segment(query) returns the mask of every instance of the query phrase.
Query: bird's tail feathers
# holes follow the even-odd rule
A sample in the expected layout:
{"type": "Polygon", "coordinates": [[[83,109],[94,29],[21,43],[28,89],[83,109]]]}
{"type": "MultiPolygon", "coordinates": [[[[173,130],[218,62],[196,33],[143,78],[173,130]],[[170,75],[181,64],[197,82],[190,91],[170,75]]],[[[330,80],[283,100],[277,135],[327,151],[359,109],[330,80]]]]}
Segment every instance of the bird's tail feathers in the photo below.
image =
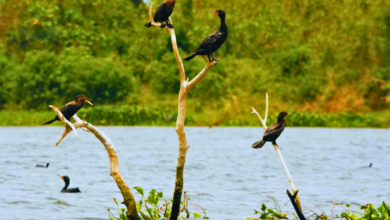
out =
{"type": "Polygon", "coordinates": [[[265,142],[266,141],[262,140],[257,142],[253,144],[252,143],[252,148],[257,149],[262,148],[265,143],[265,142]]]}
{"type": "Polygon", "coordinates": [[[193,54],[189,56],[186,58],[183,59],[186,61],[188,61],[194,58],[194,57],[198,54],[194,53],[193,54]]]}
{"type": "Polygon", "coordinates": [[[50,124],[57,120],[56,118],[54,119],[53,119],[43,124],[44,125],[50,124]]]}
{"type": "Polygon", "coordinates": [[[152,27],[152,26],[151,22],[148,23],[143,26],[150,28],[148,27],[152,27]]]}

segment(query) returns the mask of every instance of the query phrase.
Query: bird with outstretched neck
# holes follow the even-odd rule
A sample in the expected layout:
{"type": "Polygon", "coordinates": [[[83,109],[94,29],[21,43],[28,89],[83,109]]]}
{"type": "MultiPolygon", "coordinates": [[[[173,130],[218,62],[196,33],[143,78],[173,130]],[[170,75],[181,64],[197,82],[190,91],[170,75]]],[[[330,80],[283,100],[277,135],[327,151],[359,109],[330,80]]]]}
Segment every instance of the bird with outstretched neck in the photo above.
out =
{"type": "Polygon", "coordinates": [[[47,163],[46,166],[38,164],[37,163],[36,167],[44,168],[48,168],[50,164],[51,163],[47,163]]]}
{"type": "Polygon", "coordinates": [[[220,17],[221,22],[219,30],[215,32],[210,35],[205,39],[203,41],[193,54],[183,60],[188,61],[194,58],[195,56],[200,55],[207,55],[210,62],[211,62],[211,60],[210,56],[211,56],[213,60],[218,61],[214,58],[213,53],[219,49],[222,44],[226,41],[228,34],[228,30],[225,21],[225,12],[221,10],[216,10],[218,11],[212,12],[220,17]]]}
{"type": "Polygon", "coordinates": [[[69,188],[68,190],[69,183],[70,185],[70,180],[68,176],[60,176],[64,181],[65,182],[65,186],[64,187],[61,191],[63,193],[81,193],[81,192],[78,187],[76,188],[69,188]]]}
{"type": "MultiPolygon", "coordinates": [[[[169,18],[173,11],[175,4],[175,0],[166,0],[161,4],[160,4],[156,11],[156,12],[153,19],[154,19],[154,22],[161,22],[161,29],[162,28],[164,28],[166,26],[171,29],[173,29],[173,25],[168,23],[169,18]],[[166,25],[162,24],[164,22],[166,22],[166,25]]],[[[148,28],[152,26],[151,22],[148,23],[143,26],[149,27],[148,28]]]]}
{"type": "Polygon", "coordinates": [[[266,142],[271,142],[274,144],[276,144],[276,140],[280,135],[282,133],[286,126],[286,121],[284,117],[285,117],[290,114],[284,112],[280,112],[278,116],[278,121],[266,129],[265,134],[264,132],[263,138],[262,140],[257,142],[252,145],[252,148],[258,149],[262,147],[266,142]]]}
{"type": "MultiPolygon", "coordinates": [[[[78,95],[75,100],[75,101],[70,102],[63,106],[60,110],[61,112],[68,121],[69,121],[72,116],[77,113],[77,111],[83,107],[84,103],[85,102],[86,102],[93,106],[93,104],[89,101],[85,95],[78,95]]],[[[50,124],[54,122],[55,121],[60,120],[57,115],[55,118],[43,124],[44,125],[50,124]]]]}

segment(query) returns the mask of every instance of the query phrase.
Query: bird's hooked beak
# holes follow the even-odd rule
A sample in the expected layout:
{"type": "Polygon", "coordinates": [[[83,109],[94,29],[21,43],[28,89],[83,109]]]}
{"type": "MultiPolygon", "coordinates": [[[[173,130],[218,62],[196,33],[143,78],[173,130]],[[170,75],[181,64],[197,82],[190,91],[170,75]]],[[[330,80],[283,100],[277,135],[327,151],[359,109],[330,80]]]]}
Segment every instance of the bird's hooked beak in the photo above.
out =
{"type": "Polygon", "coordinates": [[[94,105],[88,100],[85,101],[92,106],[94,105]]]}
{"type": "Polygon", "coordinates": [[[214,12],[209,12],[217,15],[218,15],[220,14],[216,11],[212,11],[214,12]]]}
{"type": "Polygon", "coordinates": [[[291,116],[291,114],[287,114],[285,117],[291,116]]]}
{"type": "Polygon", "coordinates": [[[64,179],[64,177],[59,175],[60,176],[63,181],[64,179]]]}

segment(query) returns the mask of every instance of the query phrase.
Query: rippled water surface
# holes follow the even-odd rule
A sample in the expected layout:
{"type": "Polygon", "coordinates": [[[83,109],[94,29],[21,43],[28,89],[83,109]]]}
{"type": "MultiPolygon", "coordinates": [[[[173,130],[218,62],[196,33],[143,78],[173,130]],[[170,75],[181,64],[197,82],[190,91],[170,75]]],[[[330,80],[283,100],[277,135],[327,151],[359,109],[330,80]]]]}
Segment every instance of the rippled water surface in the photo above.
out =
{"type": "MultiPolygon", "coordinates": [[[[109,162],[107,152],[101,144],[92,134],[79,131],[79,138],[69,135],[57,148],[53,145],[62,133],[63,127],[0,127],[0,219],[107,219],[107,209],[116,207],[110,197],[123,198],[109,173],[109,162]],[[71,180],[70,187],[80,187],[82,194],[62,194],[63,180],[57,175],[68,175],[71,180]],[[42,164],[50,163],[49,169],[35,168],[36,163],[42,164]]],[[[377,206],[384,200],[390,201],[390,130],[366,129],[337,129],[287,128],[278,141],[282,152],[300,194],[302,205],[320,213],[324,211],[329,214],[335,202],[365,204],[370,202],[377,206]],[[373,166],[368,168],[372,161],[373,166]]],[[[190,203],[204,207],[210,219],[243,219],[247,217],[254,217],[253,212],[263,202],[272,207],[274,202],[267,196],[272,196],[277,199],[285,212],[291,213],[292,207],[285,192],[289,187],[285,174],[278,160],[272,145],[268,143],[261,150],[253,150],[250,146],[262,136],[262,128],[186,128],[189,146],[185,170],[185,188],[191,199],[190,203]]],[[[154,188],[170,197],[173,192],[178,143],[174,128],[137,127],[100,127],[112,140],[118,153],[121,171],[128,185],[132,187],[141,186],[147,191],[154,188]]],[[[200,211],[195,207],[190,207],[190,211],[200,211]]]]}

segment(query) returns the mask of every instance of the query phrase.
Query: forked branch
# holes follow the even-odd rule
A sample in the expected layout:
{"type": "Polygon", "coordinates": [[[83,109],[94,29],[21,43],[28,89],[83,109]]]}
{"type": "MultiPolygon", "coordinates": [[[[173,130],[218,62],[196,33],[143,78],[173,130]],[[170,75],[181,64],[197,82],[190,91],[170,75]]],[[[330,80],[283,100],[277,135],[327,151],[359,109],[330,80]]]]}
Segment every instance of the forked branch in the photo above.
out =
{"type": "Polygon", "coordinates": [[[288,189],[287,191],[286,189],[286,192],[296,212],[300,220],[306,220],[306,219],[301,210],[299,206],[295,200],[300,201],[296,199],[298,195],[298,190],[294,192],[293,196],[288,189]]]}
{"type": "Polygon", "coordinates": [[[138,215],[136,207],[136,203],[130,189],[126,184],[120,172],[118,158],[117,153],[112,142],[109,138],[105,133],[101,131],[91,124],[86,121],[86,114],[84,115],[82,120],[76,115],[72,116],[76,123],[72,124],[67,120],[66,120],[59,109],[55,105],[50,107],[55,111],[57,115],[65,125],[65,130],[61,138],[57,141],[56,146],[60,143],[63,138],[73,130],[69,127],[72,127],[76,133],[76,128],[81,128],[94,134],[97,139],[104,145],[109,156],[110,162],[110,175],[112,176],[121,192],[124,198],[124,204],[126,205],[127,209],[126,215],[129,220],[142,220],[138,215]]]}
{"type": "MultiPolygon", "coordinates": [[[[284,169],[288,179],[289,183],[292,188],[293,192],[295,193],[297,190],[294,183],[292,179],[292,177],[286,164],[283,157],[278,145],[274,144],[273,143],[274,148],[281,163],[284,169]]],[[[257,115],[259,119],[262,124],[264,130],[267,130],[267,126],[266,123],[268,115],[268,110],[269,106],[268,99],[268,93],[266,93],[266,103],[265,118],[263,119],[257,111],[252,107],[252,113],[257,115]]],[[[301,209],[300,201],[298,195],[296,197],[298,208],[301,209]]]]}
{"type": "MultiPolygon", "coordinates": [[[[217,61],[208,62],[206,61],[206,65],[203,70],[199,73],[192,80],[186,79],[185,71],[183,63],[181,59],[177,45],[176,37],[174,29],[165,27],[165,28],[169,30],[171,38],[173,51],[177,62],[180,75],[180,88],[178,100],[178,115],[176,125],[176,131],[178,136],[179,142],[179,147],[178,162],[176,168],[176,175],[175,186],[173,196],[172,209],[171,213],[170,220],[177,220],[179,215],[181,199],[183,191],[184,185],[184,181],[183,177],[186,154],[189,147],[187,144],[186,135],[184,128],[186,111],[186,98],[189,91],[195,87],[207,74],[211,68],[217,64],[217,61]]],[[[157,27],[161,27],[161,25],[154,22],[152,12],[152,6],[150,6],[149,15],[152,26],[157,27]]],[[[171,18],[169,18],[169,24],[173,24],[171,18]]]]}
{"type": "MultiPolygon", "coordinates": [[[[210,69],[210,68],[214,66],[219,62],[215,60],[211,62],[208,62],[205,58],[206,64],[206,65],[204,69],[195,77],[190,81],[186,78],[184,66],[178,50],[176,37],[174,29],[168,28],[167,26],[163,28],[167,29],[170,32],[172,45],[174,54],[178,65],[178,68],[180,72],[180,77],[181,89],[183,86],[184,90],[183,91],[186,95],[193,88],[194,88],[196,84],[202,80],[206,75],[210,69]]],[[[153,27],[157,27],[161,28],[161,24],[159,23],[155,23],[152,12],[153,12],[153,4],[152,4],[149,9],[149,13],[150,21],[153,27]]],[[[169,16],[169,24],[173,25],[172,20],[169,16]]]]}

